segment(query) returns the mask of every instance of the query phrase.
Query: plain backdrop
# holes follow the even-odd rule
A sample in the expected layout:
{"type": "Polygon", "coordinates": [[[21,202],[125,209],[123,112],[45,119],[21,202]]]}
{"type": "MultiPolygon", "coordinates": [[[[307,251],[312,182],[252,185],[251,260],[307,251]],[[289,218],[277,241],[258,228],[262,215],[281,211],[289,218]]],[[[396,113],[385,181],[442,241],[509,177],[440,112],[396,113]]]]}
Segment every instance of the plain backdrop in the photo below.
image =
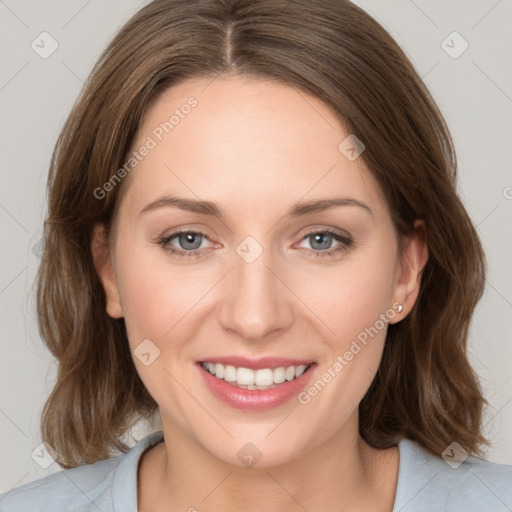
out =
{"type": "MultiPolygon", "coordinates": [[[[94,63],[112,36],[144,2],[133,0],[45,0],[0,0],[1,75],[0,80],[1,133],[0,200],[1,251],[0,282],[0,493],[60,469],[56,463],[44,468],[37,464],[33,455],[40,445],[39,424],[42,406],[54,383],[56,364],[40,339],[35,320],[33,290],[34,277],[39,263],[38,247],[45,210],[45,187],[50,156],[58,134],[94,63]],[[46,52],[59,45],[50,56],[44,58],[32,48],[44,36],[46,52]]],[[[485,294],[477,309],[471,331],[469,348],[472,362],[479,375],[490,406],[486,413],[485,432],[493,442],[486,457],[495,462],[512,463],[512,345],[511,341],[512,319],[511,223],[512,201],[512,80],[510,50],[512,46],[512,0],[358,0],[358,4],[383,24],[406,52],[432,93],[446,119],[454,140],[459,162],[459,191],[481,237],[488,256],[489,270],[485,294]]],[[[131,444],[153,429],[140,424],[129,438],[131,444]]]]}

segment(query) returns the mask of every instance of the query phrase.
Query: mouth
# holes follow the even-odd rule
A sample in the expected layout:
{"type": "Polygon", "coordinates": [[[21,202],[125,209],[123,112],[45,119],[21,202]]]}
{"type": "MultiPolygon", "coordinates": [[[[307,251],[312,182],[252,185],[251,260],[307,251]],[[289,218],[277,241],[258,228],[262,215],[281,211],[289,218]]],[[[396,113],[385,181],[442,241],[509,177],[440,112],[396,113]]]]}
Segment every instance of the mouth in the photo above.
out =
{"type": "Polygon", "coordinates": [[[204,370],[208,372],[213,376],[230,384],[241,389],[258,390],[263,390],[272,389],[281,384],[292,381],[301,376],[312,364],[305,364],[285,366],[281,366],[274,369],[269,367],[254,370],[254,369],[243,367],[236,367],[232,365],[225,365],[220,363],[206,362],[201,363],[204,370]]]}
{"type": "Polygon", "coordinates": [[[217,398],[231,407],[247,410],[260,410],[272,408],[289,401],[303,389],[310,377],[316,364],[315,362],[302,361],[298,360],[269,358],[258,360],[253,360],[241,358],[220,359],[198,361],[197,366],[210,392],[217,398]]]}

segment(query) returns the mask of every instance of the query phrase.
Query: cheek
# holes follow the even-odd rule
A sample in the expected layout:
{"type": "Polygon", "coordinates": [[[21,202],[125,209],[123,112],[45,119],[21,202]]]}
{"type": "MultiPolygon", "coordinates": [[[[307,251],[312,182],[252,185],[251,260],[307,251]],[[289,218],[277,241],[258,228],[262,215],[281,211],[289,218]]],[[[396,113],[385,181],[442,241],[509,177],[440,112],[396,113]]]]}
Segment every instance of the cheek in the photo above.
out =
{"type": "Polygon", "coordinates": [[[126,247],[125,256],[120,259],[118,265],[121,287],[121,301],[129,338],[135,342],[139,338],[152,338],[161,339],[178,325],[182,326],[187,315],[201,299],[211,285],[213,276],[204,275],[206,272],[198,272],[190,266],[175,264],[169,261],[159,253],[160,249],[144,247],[126,247]]]}
{"type": "Polygon", "coordinates": [[[394,266],[395,262],[393,248],[384,249],[385,244],[363,253],[359,253],[357,258],[349,259],[335,271],[329,271],[329,280],[318,274],[310,276],[304,282],[304,287],[300,292],[310,306],[331,332],[323,338],[324,346],[319,350],[320,358],[317,379],[303,392],[301,404],[310,404],[319,415],[328,417],[333,427],[345,421],[348,413],[355,410],[373,380],[381,359],[389,320],[395,317],[395,312],[392,308],[393,300],[394,266]],[[323,285],[314,287],[315,282],[323,285]]]}
{"type": "Polygon", "coordinates": [[[124,244],[119,241],[119,256],[117,263],[123,311],[128,338],[136,368],[148,391],[160,405],[172,401],[172,408],[182,409],[176,418],[186,417],[180,398],[182,391],[173,376],[180,375],[179,380],[184,378],[184,371],[192,371],[189,364],[190,354],[189,342],[194,334],[194,322],[189,322],[194,315],[194,306],[205,293],[203,289],[209,281],[204,282],[203,277],[197,281],[183,265],[174,265],[168,261],[153,247],[124,244]],[[149,364],[145,364],[142,354],[149,353],[149,364]]]}
{"type": "Polygon", "coordinates": [[[346,344],[379,321],[378,327],[382,330],[380,319],[382,315],[387,313],[392,304],[394,260],[390,257],[382,257],[368,253],[349,258],[337,267],[320,269],[311,272],[295,286],[298,295],[303,299],[305,303],[326,326],[331,335],[325,339],[331,339],[338,349],[342,349],[346,344]]]}

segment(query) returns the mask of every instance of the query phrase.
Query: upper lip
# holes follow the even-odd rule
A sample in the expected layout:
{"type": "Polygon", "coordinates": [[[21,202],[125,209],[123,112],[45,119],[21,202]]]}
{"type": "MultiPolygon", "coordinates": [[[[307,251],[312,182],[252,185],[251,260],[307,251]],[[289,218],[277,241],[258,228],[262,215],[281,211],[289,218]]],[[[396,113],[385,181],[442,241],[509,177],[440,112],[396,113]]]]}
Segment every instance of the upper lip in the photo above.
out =
{"type": "Polygon", "coordinates": [[[307,366],[313,363],[315,361],[292,358],[270,357],[250,358],[242,356],[235,356],[217,357],[215,356],[210,358],[207,357],[198,361],[200,363],[206,362],[223,364],[224,365],[231,365],[238,368],[242,367],[254,370],[268,368],[273,369],[283,367],[306,365],[307,366]]]}

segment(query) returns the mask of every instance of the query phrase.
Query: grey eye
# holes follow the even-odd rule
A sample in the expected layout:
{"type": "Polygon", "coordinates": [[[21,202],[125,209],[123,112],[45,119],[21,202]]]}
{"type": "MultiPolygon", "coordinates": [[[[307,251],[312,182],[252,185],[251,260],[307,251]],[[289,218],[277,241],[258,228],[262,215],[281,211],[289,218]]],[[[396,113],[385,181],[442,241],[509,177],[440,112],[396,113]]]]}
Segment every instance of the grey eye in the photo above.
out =
{"type": "Polygon", "coordinates": [[[201,245],[203,235],[198,233],[186,232],[188,233],[183,233],[176,235],[178,238],[180,248],[187,250],[194,250],[198,249],[201,245]]]}
{"type": "Polygon", "coordinates": [[[328,233],[316,233],[308,235],[306,238],[310,241],[311,248],[317,250],[325,250],[330,248],[333,240],[333,235],[328,233]]]}

